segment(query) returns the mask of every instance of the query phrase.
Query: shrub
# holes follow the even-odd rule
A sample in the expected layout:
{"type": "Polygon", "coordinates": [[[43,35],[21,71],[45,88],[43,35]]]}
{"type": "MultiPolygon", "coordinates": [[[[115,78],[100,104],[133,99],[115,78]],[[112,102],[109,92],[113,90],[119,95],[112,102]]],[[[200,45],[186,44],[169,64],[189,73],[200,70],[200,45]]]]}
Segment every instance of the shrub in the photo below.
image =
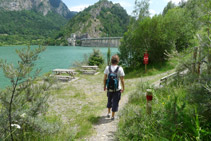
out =
{"type": "Polygon", "coordinates": [[[198,111],[196,105],[188,102],[188,96],[189,94],[185,87],[180,85],[174,86],[167,86],[163,88],[159,89],[153,91],[152,114],[150,115],[146,114],[146,100],[144,92],[150,86],[139,84],[137,91],[130,95],[129,102],[121,112],[120,121],[118,127],[118,132],[117,136],[119,140],[180,140],[210,140],[210,124],[204,126],[204,122],[209,123],[204,121],[200,114],[200,111],[198,111]]]}
{"type": "Polygon", "coordinates": [[[104,60],[102,55],[99,49],[93,49],[93,53],[89,56],[88,63],[88,65],[92,66],[95,65],[99,66],[104,64],[104,60]]]}
{"type": "Polygon", "coordinates": [[[47,102],[49,95],[49,91],[54,82],[53,78],[49,76],[45,80],[37,82],[38,75],[41,70],[35,70],[33,69],[35,62],[38,58],[38,54],[46,49],[42,47],[36,48],[33,50],[29,47],[26,49],[18,50],[16,51],[20,59],[16,65],[9,64],[5,61],[0,60],[0,67],[2,68],[5,75],[11,82],[11,86],[9,86],[4,90],[0,92],[0,103],[1,107],[0,112],[0,139],[7,140],[10,138],[10,140],[19,140],[19,139],[23,140],[24,138],[29,139],[34,136],[35,133],[41,136],[47,134],[54,133],[58,129],[57,124],[49,124],[46,120],[44,116],[47,110],[48,106],[47,102]]]}

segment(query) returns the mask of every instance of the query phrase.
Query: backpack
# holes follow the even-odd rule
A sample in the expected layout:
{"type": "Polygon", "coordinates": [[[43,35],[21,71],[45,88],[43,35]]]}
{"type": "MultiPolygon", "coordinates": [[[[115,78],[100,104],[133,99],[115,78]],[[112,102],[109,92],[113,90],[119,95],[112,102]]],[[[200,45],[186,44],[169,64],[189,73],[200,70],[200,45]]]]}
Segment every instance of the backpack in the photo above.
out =
{"type": "Polygon", "coordinates": [[[108,78],[106,83],[108,91],[109,90],[111,90],[116,91],[118,88],[119,84],[119,80],[117,76],[117,73],[119,69],[119,65],[117,68],[114,72],[112,72],[111,67],[112,66],[109,66],[109,71],[108,78]]]}

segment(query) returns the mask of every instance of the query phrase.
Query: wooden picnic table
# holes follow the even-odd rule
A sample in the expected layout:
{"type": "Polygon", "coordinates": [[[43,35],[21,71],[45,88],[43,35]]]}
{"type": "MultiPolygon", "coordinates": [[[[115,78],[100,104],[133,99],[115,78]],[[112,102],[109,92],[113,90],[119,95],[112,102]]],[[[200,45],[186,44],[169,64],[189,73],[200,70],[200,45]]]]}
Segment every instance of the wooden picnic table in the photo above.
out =
{"type": "Polygon", "coordinates": [[[82,66],[83,69],[90,69],[97,70],[98,68],[98,66],[82,66]]]}
{"type": "Polygon", "coordinates": [[[68,74],[74,78],[76,77],[74,76],[75,74],[74,70],[70,69],[54,69],[53,72],[54,72],[58,75],[62,74],[60,73],[64,73],[68,74]]]}
{"type": "Polygon", "coordinates": [[[59,75],[55,75],[55,76],[58,80],[65,81],[70,81],[71,80],[71,76],[65,76],[59,75]]]}
{"type": "Polygon", "coordinates": [[[80,71],[84,73],[82,74],[95,74],[96,72],[96,70],[82,70],[80,71]]]}

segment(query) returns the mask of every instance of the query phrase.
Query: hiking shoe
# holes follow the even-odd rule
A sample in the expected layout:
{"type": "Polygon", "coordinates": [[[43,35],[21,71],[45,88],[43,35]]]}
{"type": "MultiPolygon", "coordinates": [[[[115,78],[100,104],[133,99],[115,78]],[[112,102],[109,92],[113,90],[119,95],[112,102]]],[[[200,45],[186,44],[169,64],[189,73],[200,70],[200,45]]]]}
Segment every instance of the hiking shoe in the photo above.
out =
{"type": "Polygon", "coordinates": [[[114,120],[116,118],[112,117],[111,116],[111,120],[114,120]]]}
{"type": "Polygon", "coordinates": [[[110,118],[110,114],[107,114],[107,118],[110,118]]]}

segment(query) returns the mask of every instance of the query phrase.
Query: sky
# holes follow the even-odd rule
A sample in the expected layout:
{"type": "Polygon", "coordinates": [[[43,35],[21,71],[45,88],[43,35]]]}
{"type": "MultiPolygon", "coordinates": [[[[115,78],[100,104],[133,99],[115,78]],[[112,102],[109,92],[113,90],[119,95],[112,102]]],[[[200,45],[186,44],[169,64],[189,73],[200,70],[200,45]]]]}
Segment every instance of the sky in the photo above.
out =
{"type": "MultiPolygon", "coordinates": [[[[89,6],[94,4],[100,0],[62,0],[67,6],[70,10],[71,11],[76,11],[78,12],[83,10],[89,6]]],[[[173,1],[172,2],[177,4],[182,0],[150,0],[150,6],[149,10],[152,16],[156,14],[162,13],[162,12],[164,8],[167,4],[169,1],[173,1]]],[[[108,0],[111,1],[114,3],[120,3],[121,6],[126,10],[129,15],[132,15],[132,10],[133,12],[135,0],[108,0]]],[[[138,0],[140,1],[142,0],[138,0]]]]}

